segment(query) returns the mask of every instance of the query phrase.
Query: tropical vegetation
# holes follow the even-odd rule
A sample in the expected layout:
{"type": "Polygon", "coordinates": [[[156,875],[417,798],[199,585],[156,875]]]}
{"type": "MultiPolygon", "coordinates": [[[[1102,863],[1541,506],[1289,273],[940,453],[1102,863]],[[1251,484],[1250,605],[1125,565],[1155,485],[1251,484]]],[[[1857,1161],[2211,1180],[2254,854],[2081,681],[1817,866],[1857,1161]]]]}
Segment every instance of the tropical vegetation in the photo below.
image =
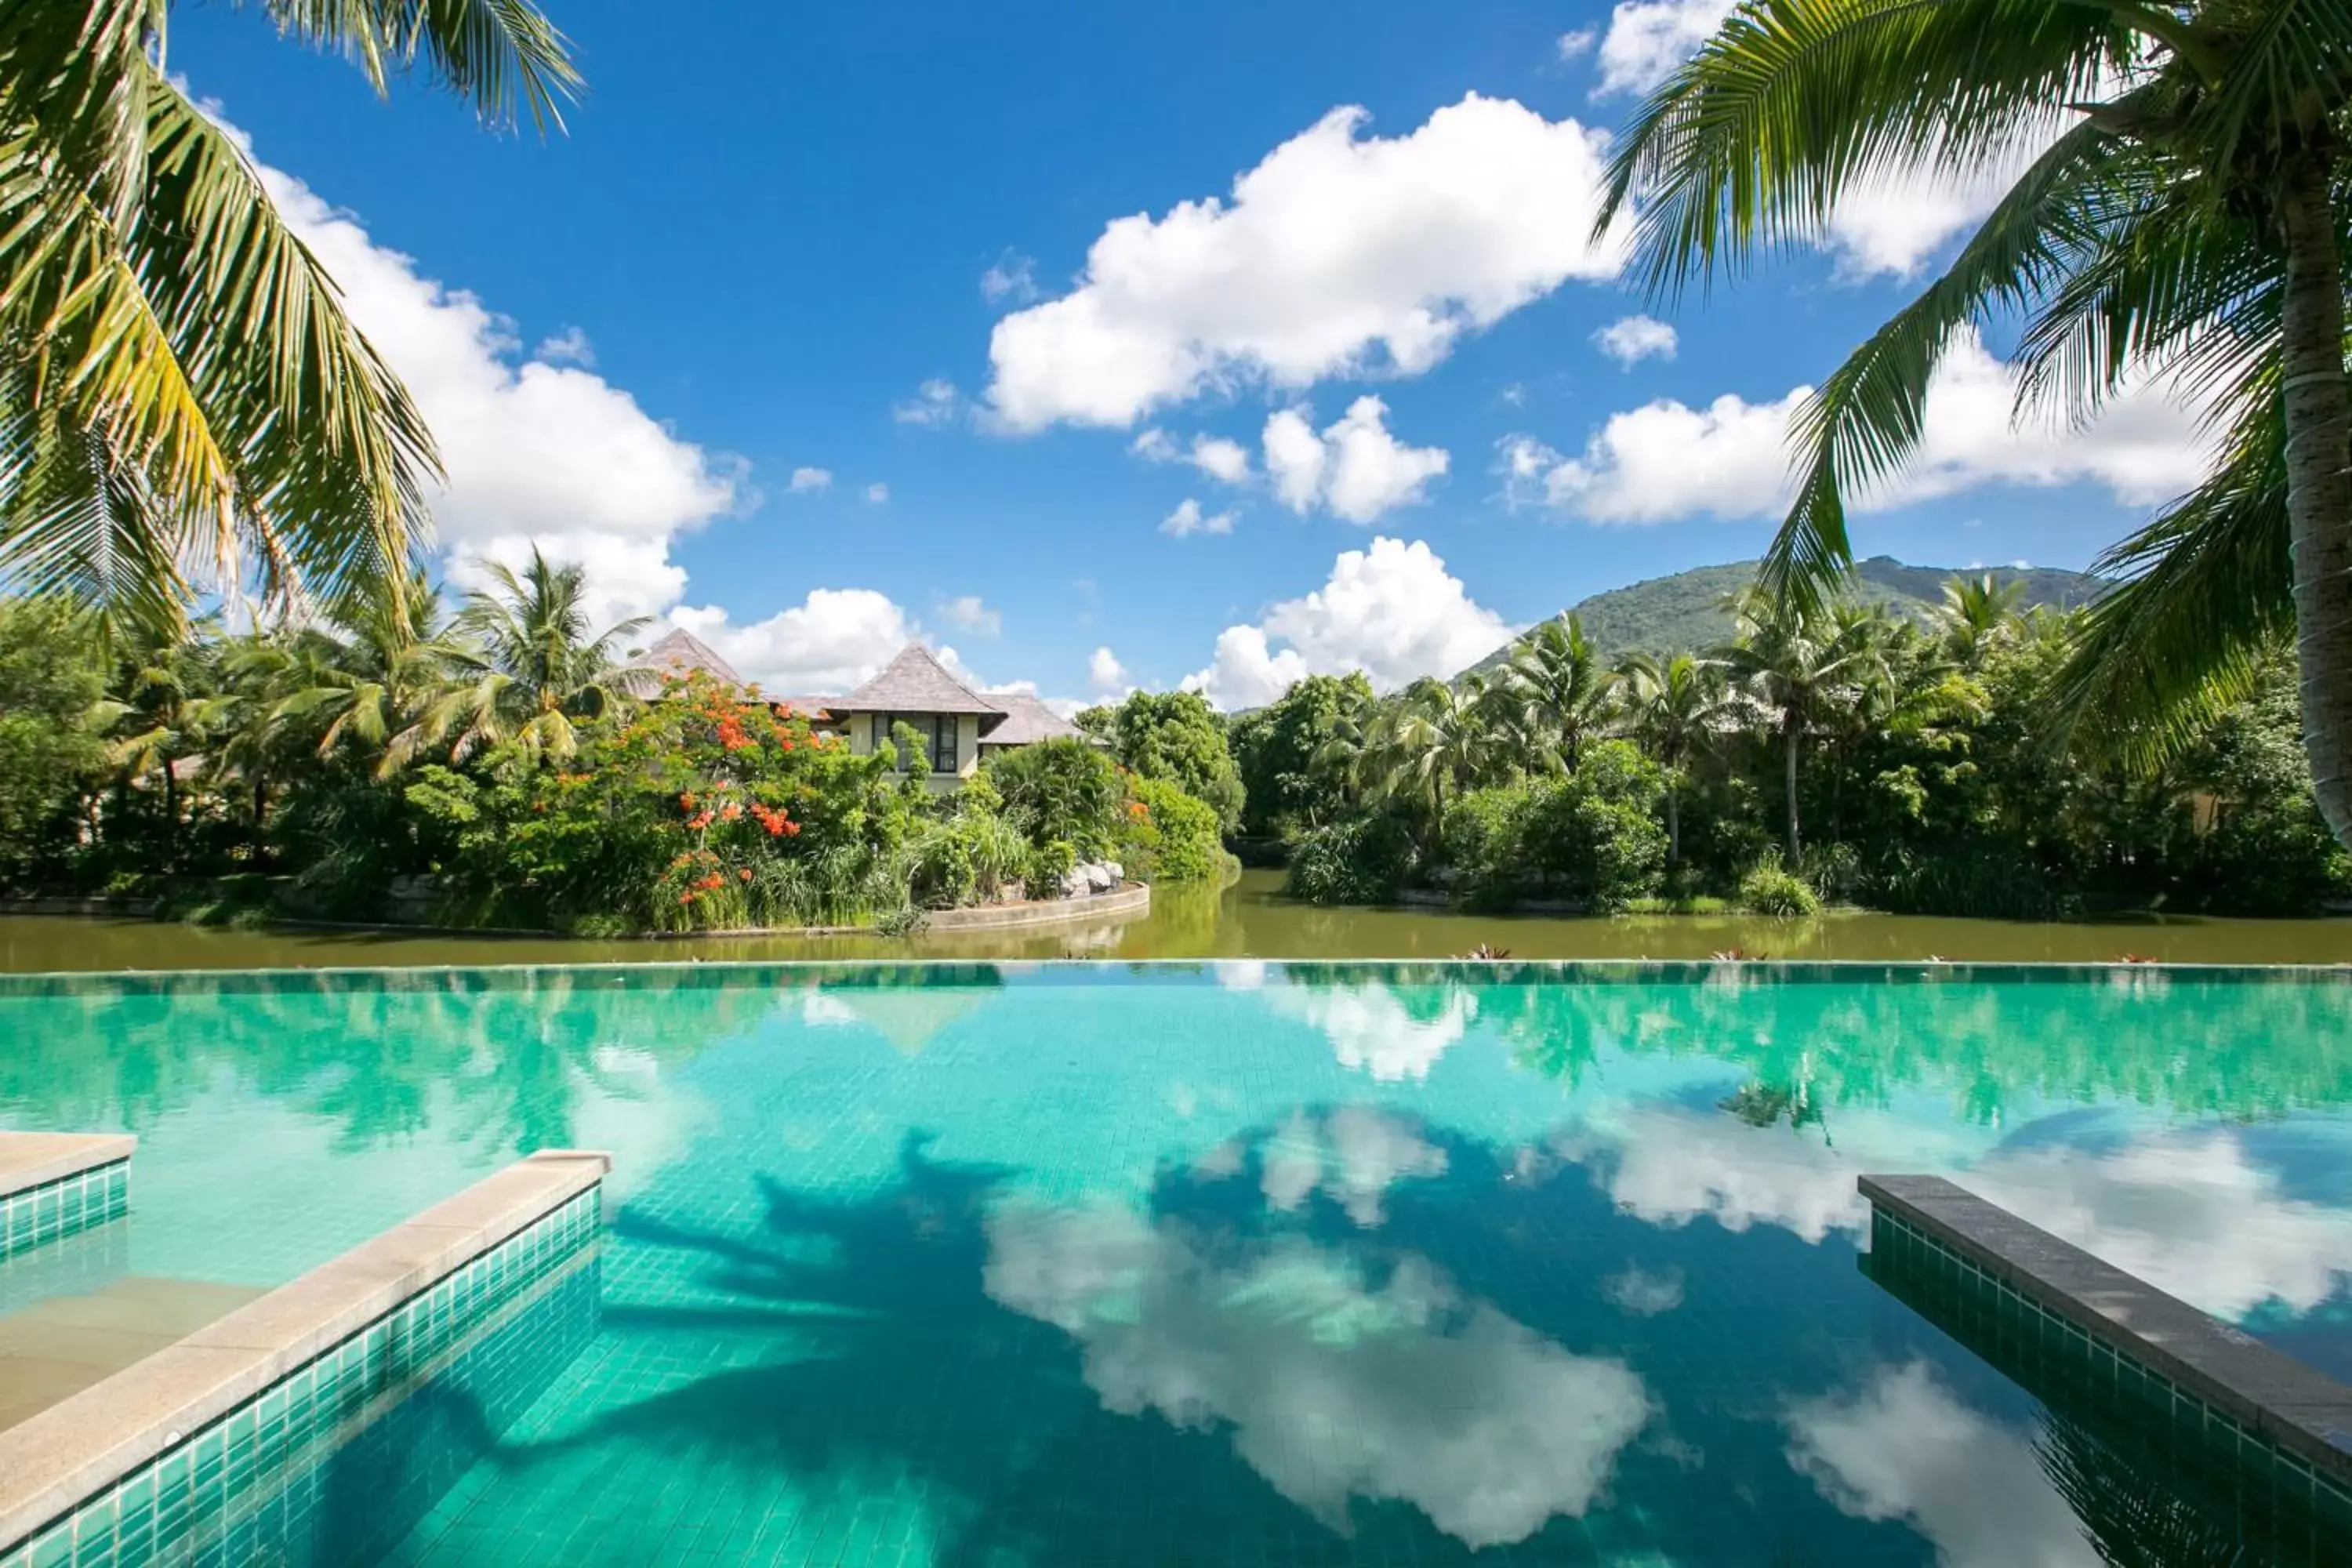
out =
{"type": "MultiPolygon", "coordinates": [[[[637,623],[599,628],[587,621],[579,571],[533,556],[520,572],[479,563],[469,574],[483,584],[451,613],[420,577],[397,602],[355,601],[310,623],[233,632],[211,619],[179,636],[148,636],[48,596],[0,600],[0,891],[129,895],[226,918],[293,917],[604,933],[914,922],[926,911],[1018,897],[1061,898],[1080,864],[1108,862],[1145,881],[1211,880],[1227,870],[1218,808],[1170,778],[1123,766],[1101,745],[1060,739],[1005,752],[952,791],[932,790],[914,730],[865,756],[803,714],[700,675],[665,680],[625,663],[637,623]]],[[[1123,718],[1133,735],[1162,735],[1153,765],[1225,781],[1235,814],[1241,798],[1220,727],[1209,760],[1181,743],[1190,710],[1163,724],[1159,705],[1123,718]]]]}
{"type": "MultiPolygon", "coordinates": [[[[156,632],[179,632],[196,591],[258,595],[279,608],[403,597],[438,468],[433,439],[404,388],[348,318],[334,282],[278,213],[233,132],[194,102],[166,66],[170,5],[161,0],[58,0],[0,10],[0,578],[156,632]]],[[[563,37],[530,0],[352,0],[334,5],[265,0],[258,8],[287,39],[353,60],[380,94],[395,74],[418,72],[467,100],[488,125],[551,124],[578,81],[563,37]]]]}
{"type": "Polygon", "coordinates": [[[2014,158],[2024,167],[1949,266],[1824,382],[1798,420],[1798,490],[1761,574],[1774,599],[1815,609],[1851,563],[1846,504],[1910,460],[1924,436],[1930,384],[1956,341],[2018,322],[2019,399],[2083,420],[2124,390],[2156,380],[2203,404],[2221,457],[2205,481],[2112,549],[2105,561],[2127,580],[2100,601],[2048,700],[2105,730],[2113,747],[2150,764],[2185,765],[2218,715],[2261,697],[2279,677],[2278,638],[2294,636],[2301,722],[2319,811],[2337,839],[2352,843],[2352,374],[2347,374],[2344,256],[2352,233],[2352,12],[2331,0],[2190,0],[2184,5],[2021,0],[1751,0],[1657,90],[1617,144],[1601,230],[1630,214],[1638,276],[1664,296],[1742,268],[1760,252],[1822,238],[1843,198],[1901,170],[1972,180],[2014,158]]]}
{"type": "Polygon", "coordinates": [[[2017,596],[1989,577],[1948,583],[1942,608],[1927,622],[1838,596],[1807,605],[1750,589],[1727,608],[1738,631],[1719,647],[1598,665],[1575,616],[1545,625],[1481,669],[1379,697],[1361,679],[1311,678],[1231,728],[1244,796],[1243,844],[1287,861],[1291,891],[1317,902],[1367,902],[1420,894],[1486,909],[1546,905],[1596,910],[1728,901],[1770,914],[1807,914],[1827,902],[1936,913],[2047,918],[2105,906],[2301,914],[2352,895],[2352,861],[2326,828],[2303,762],[2292,655],[2274,652],[2246,698],[2220,710],[2159,759],[2127,755],[2051,724],[2098,612],[2018,611],[2017,596]]]}

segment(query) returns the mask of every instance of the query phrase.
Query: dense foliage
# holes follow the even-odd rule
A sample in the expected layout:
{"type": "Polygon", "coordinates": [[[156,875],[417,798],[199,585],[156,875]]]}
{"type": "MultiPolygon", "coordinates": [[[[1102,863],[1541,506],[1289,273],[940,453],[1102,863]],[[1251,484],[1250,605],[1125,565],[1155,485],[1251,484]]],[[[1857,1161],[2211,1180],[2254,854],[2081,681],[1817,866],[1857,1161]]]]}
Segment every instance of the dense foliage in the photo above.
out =
{"type": "Polygon", "coordinates": [[[1241,823],[1244,792],[1227,738],[1224,720],[1196,692],[1159,693],[1137,691],[1114,708],[1093,710],[1080,716],[1081,726],[1108,742],[1118,764],[1141,777],[1171,782],[1195,799],[1211,805],[1222,832],[1234,832],[1241,823]]]}
{"type": "Polygon", "coordinates": [[[1005,752],[952,791],[932,788],[910,729],[868,756],[792,710],[700,677],[664,682],[616,664],[634,626],[595,630],[582,616],[579,570],[535,559],[522,573],[487,572],[488,587],[446,618],[421,581],[394,614],[379,606],[288,631],[126,640],[100,623],[45,601],[0,601],[0,889],[153,896],[194,910],[601,933],[909,922],[921,911],[1022,896],[1058,898],[1082,861],[1121,861],[1131,878],[1178,882],[1223,873],[1217,811],[1172,781],[1123,770],[1097,745],[1059,740],[1005,752]]]}
{"type": "Polygon", "coordinates": [[[1528,637],[1483,674],[1377,698],[1360,683],[1310,680],[1234,727],[1244,778],[1279,805],[1249,806],[1244,825],[1288,841],[1293,893],[1327,903],[1379,900],[1419,886],[1483,908],[1546,901],[1595,909],[1720,898],[1789,915],[1836,901],[1908,911],[2041,918],[2101,906],[2297,914],[2352,893],[2352,868],[2318,816],[2299,743],[2292,658],[2275,655],[2253,697],[2231,708],[2159,767],[2063,734],[2053,722],[2084,614],[2019,613],[2017,586],[1990,580],[1952,584],[1928,625],[1853,600],[1788,609],[1750,594],[1727,606],[1738,634],[1719,647],[1602,668],[1573,618],[1528,637]]]}

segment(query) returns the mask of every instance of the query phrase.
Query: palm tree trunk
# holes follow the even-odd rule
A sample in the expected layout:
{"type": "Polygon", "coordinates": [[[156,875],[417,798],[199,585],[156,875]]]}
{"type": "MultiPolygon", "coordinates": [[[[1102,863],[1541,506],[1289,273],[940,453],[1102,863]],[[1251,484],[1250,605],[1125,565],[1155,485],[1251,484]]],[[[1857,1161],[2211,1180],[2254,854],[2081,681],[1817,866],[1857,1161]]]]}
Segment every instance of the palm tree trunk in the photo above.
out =
{"type": "Polygon", "coordinates": [[[173,860],[178,821],[178,797],[173,759],[167,751],[162,758],[163,822],[163,843],[164,868],[168,872],[173,860]]]}
{"type": "Polygon", "coordinates": [[[1799,759],[1801,728],[1792,718],[1784,721],[1784,775],[1786,804],[1786,867],[1792,874],[1796,871],[1801,853],[1800,821],[1798,796],[1799,759]]]}
{"type": "Polygon", "coordinates": [[[2284,173],[2279,205],[2285,249],[2282,358],[2289,514],[2305,738],[2318,804],[2338,841],[2352,847],[2352,392],[2346,371],[2344,285],[2325,153],[2309,151],[2294,160],[2284,173]]]}
{"type": "Polygon", "coordinates": [[[1679,831],[1678,786],[1669,783],[1665,792],[1665,810],[1669,838],[1668,865],[1672,867],[1679,865],[1679,831]]]}

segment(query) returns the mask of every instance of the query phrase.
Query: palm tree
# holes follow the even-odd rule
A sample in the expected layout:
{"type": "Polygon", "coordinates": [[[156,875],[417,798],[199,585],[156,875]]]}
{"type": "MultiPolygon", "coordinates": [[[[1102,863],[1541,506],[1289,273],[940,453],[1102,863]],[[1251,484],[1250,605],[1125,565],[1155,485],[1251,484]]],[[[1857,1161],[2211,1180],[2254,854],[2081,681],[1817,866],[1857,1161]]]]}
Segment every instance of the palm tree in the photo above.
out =
{"type": "MultiPolygon", "coordinates": [[[[159,628],[180,628],[194,576],[226,591],[253,586],[279,600],[402,590],[436,465],[432,438],[401,384],[348,320],[334,282],[283,221],[231,133],[191,102],[165,67],[169,0],[13,0],[0,7],[0,574],[31,589],[58,591],[159,628]]],[[[467,99],[492,125],[512,125],[523,106],[543,129],[577,80],[562,37],[529,0],[261,0],[282,36],[355,60],[380,93],[394,74],[418,68],[467,99]]]]}
{"type": "Polygon", "coordinates": [[[451,631],[477,646],[464,657],[478,679],[445,700],[434,721],[437,733],[459,729],[461,749],[484,741],[504,741],[532,756],[569,757],[578,747],[573,719],[597,716],[628,698],[609,678],[616,671],[615,647],[649,623],[650,617],[633,617],[588,638],[584,571],[577,564],[554,565],[534,546],[530,563],[520,575],[502,563],[480,560],[476,566],[490,578],[491,587],[469,593],[452,624],[451,631]]]}
{"type": "Polygon", "coordinates": [[[1427,678],[1413,683],[1385,720],[1370,749],[1381,793],[1426,806],[1432,840],[1443,826],[1449,785],[1467,787],[1486,773],[1495,748],[1487,716],[1487,687],[1481,678],[1466,677],[1455,684],[1427,678]]]}
{"type": "Polygon", "coordinates": [[[1518,640],[1494,694],[1505,716],[1538,748],[1550,748],[1550,761],[1561,771],[1573,773],[1580,765],[1584,740],[1605,725],[1614,706],[1616,682],[1582,629],[1580,617],[1571,614],[1551,619],[1518,640]]]}
{"type": "Polygon", "coordinates": [[[1954,661],[1969,670],[1979,668],[1990,647],[2017,628],[2024,589],[2021,582],[1998,583],[1989,573],[1971,579],[1956,577],[1945,584],[1937,619],[1944,633],[1946,649],[1954,661]]]}
{"type": "Polygon", "coordinates": [[[116,688],[123,696],[108,706],[120,732],[108,750],[111,763],[124,770],[123,783],[134,784],[152,775],[157,781],[163,819],[163,852],[167,865],[173,855],[182,809],[178,764],[203,755],[217,725],[219,673],[208,641],[146,637],[126,643],[116,688]]]}
{"type": "Polygon", "coordinates": [[[2291,623],[2298,638],[2305,731],[2319,804],[2337,838],[2352,844],[2352,378],[2347,375],[2344,249],[2352,240],[2352,205],[2333,198],[2351,169],[2352,13],[2331,0],[1751,0],[1657,91],[1618,146],[1601,228],[1632,208],[1641,270],[1652,290],[1668,295],[1766,250],[1820,237],[1845,194],[1904,167],[1969,174],[2055,132],[1947,270],[1832,374],[1800,416],[1798,496],[1766,558],[1763,580],[1774,595],[1808,604],[1852,559],[1844,500],[1906,464],[1922,437],[1927,387],[1950,344],[1966,328],[2023,313],[2021,395],[2087,416],[2121,387],[2165,371],[2210,398],[2229,437],[2217,472],[2105,559],[2137,576],[2101,605],[2077,692],[2149,716],[2247,690],[2270,635],[2291,623]]]}
{"type": "Polygon", "coordinates": [[[1679,795],[1689,762],[1713,742],[1712,723],[1724,706],[1722,674],[1719,666],[1682,652],[1662,661],[1645,653],[1630,656],[1620,668],[1624,722],[1632,734],[1660,763],[1664,774],[1664,798],[1670,865],[1679,863],[1679,795]]]}
{"type": "Polygon", "coordinates": [[[1806,734],[1828,721],[1836,703],[1875,674],[1883,674],[1885,660],[1876,618],[1840,601],[1810,607],[1753,587],[1732,600],[1738,628],[1734,641],[1711,654],[1768,714],[1782,745],[1786,809],[1785,862],[1792,872],[1798,867],[1801,846],[1798,785],[1801,748],[1806,734]]]}
{"type": "Polygon", "coordinates": [[[419,572],[400,600],[374,598],[343,605],[327,623],[294,635],[272,712],[276,721],[316,731],[315,752],[324,759],[345,748],[374,758],[376,777],[389,777],[466,722],[468,702],[479,686],[458,680],[471,650],[439,631],[440,602],[436,588],[419,572]]]}

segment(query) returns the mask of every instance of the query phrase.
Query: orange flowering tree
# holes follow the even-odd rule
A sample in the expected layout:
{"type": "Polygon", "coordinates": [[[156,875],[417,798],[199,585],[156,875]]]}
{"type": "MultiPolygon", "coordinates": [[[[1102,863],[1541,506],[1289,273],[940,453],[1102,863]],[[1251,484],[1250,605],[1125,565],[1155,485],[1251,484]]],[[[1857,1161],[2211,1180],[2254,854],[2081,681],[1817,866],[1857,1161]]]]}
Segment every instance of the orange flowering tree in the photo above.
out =
{"type": "Polygon", "coordinates": [[[463,920],[582,930],[714,930],[887,913],[905,900],[890,871],[913,827],[905,795],[891,785],[887,755],[855,756],[844,740],[817,731],[791,709],[730,691],[699,673],[627,711],[583,726],[578,754],[559,766],[537,765],[526,756],[494,754],[468,773],[427,767],[407,792],[412,805],[446,831],[439,868],[463,920]]]}

